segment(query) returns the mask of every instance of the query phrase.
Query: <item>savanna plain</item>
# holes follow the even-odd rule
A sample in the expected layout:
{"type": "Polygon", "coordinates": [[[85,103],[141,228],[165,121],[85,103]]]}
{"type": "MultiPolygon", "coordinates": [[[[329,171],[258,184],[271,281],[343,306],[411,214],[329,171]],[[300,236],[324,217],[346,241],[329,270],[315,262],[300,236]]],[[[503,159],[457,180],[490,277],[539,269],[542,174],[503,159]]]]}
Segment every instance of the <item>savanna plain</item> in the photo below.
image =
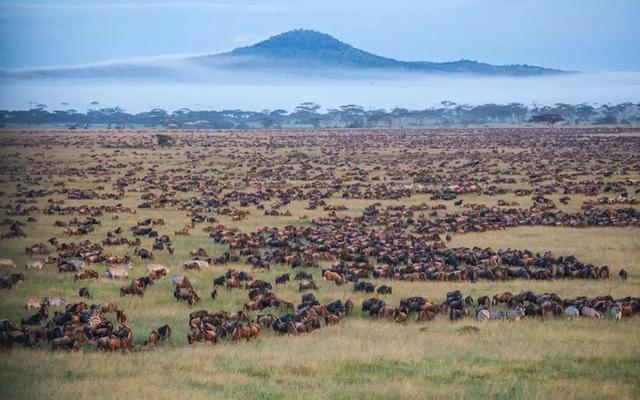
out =
{"type": "MultiPolygon", "coordinates": [[[[51,341],[41,335],[51,324],[26,325],[22,332],[41,332],[32,348],[11,342],[0,351],[0,398],[9,399],[213,399],[501,398],[506,399],[640,399],[640,319],[636,312],[640,288],[640,215],[636,198],[640,189],[640,130],[632,127],[586,127],[580,128],[512,127],[507,128],[267,131],[3,130],[0,134],[0,256],[15,262],[16,267],[2,266],[1,274],[24,273],[24,280],[0,290],[0,317],[20,327],[21,318],[32,316],[38,310],[25,308],[26,299],[63,298],[69,303],[118,304],[133,335],[131,350],[100,351],[92,336],[71,350],[52,350],[51,341]],[[319,305],[352,299],[353,311],[336,313],[338,322],[278,334],[267,323],[249,340],[236,340],[234,331],[218,340],[189,343],[187,336],[202,331],[190,324],[190,313],[200,310],[237,312],[250,302],[249,289],[218,286],[215,300],[210,295],[216,279],[231,269],[250,273],[255,281],[266,281],[279,301],[296,304],[295,310],[273,306],[246,310],[245,324],[269,313],[276,318],[297,312],[303,293],[313,293],[319,305]],[[508,292],[514,295],[529,291],[535,294],[553,293],[563,300],[612,296],[599,318],[567,318],[563,313],[484,321],[476,319],[477,298],[508,292]],[[420,296],[439,306],[456,290],[472,298],[455,321],[446,310],[425,321],[398,307],[403,299],[420,296]],[[72,257],[98,273],[98,279],[74,280],[75,272],[59,272],[64,245],[74,242],[80,248],[95,244],[90,257],[80,251],[72,257]],[[550,276],[534,278],[541,265],[507,265],[496,255],[497,265],[482,263],[488,255],[526,249],[524,260],[551,259],[550,276]],[[148,264],[164,265],[170,272],[144,289],[144,296],[120,294],[133,278],[148,276],[148,264]],[[191,305],[174,297],[174,275],[186,276],[201,300],[191,305]],[[610,273],[561,274],[558,257],[574,256],[586,269],[607,267],[610,273]],[[125,259],[130,256],[128,278],[108,278],[109,257],[125,259]],[[378,297],[392,310],[389,317],[362,310],[363,301],[378,297]],[[392,287],[390,295],[354,291],[355,280],[392,287]],[[172,329],[171,342],[148,343],[150,332],[166,324],[172,329]],[[300,292],[296,273],[309,273],[319,289],[300,292]],[[182,268],[200,248],[207,265],[196,270],[182,268]],[[507,276],[473,278],[472,271],[503,267],[507,276]],[[630,311],[618,319],[611,316],[610,308],[625,297],[630,311]],[[41,268],[24,268],[27,261],[40,258],[48,262],[41,268]],[[327,269],[336,270],[341,284],[323,278],[327,269]],[[165,234],[175,251],[155,244],[165,234]],[[43,244],[47,254],[28,254],[36,244],[43,244]],[[275,278],[288,272],[290,281],[275,285],[275,278]],[[135,228],[148,228],[156,233],[134,235],[135,228]],[[115,245],[102,243],[108,239],[126,239],[115,245]],[[92,298],[78,296],[84,286],[92,298]]],[[[65,312],[65,307],[48,307],[48,319],[65,312]]],[[[114,313],[101,316],[119,329],[114,313]]],[[[510,305],[502,303],[490,307],[505,312],[510,305]]]]}

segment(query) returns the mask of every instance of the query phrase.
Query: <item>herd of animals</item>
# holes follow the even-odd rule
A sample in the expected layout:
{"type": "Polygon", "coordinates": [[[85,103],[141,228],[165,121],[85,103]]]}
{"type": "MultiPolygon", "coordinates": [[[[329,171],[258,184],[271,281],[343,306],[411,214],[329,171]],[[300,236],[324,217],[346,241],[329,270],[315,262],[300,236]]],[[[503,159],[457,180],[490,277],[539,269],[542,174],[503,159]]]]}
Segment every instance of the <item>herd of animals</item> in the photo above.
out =
{"type": "MultiPolygon", "coordinates": [[[[266,331],[295,336],[340,323],[351,315],[405,323],[410,320],[424,322],[436,319],[517,320],[524,318],[629,318],[640,314],[640,297],[597,295],[563,298],[555,293],[493,293],[474,299],[457,290],[438,300],[417,296],[404,298],[396,306],[384,302],[397,281],[413,282],[419,293],[421,282],[537,281],[629,279],[626,266],[595,265],[574,256],[509,249],[450,247],[451,236],[524,226],[599,227],[640,227],[640,213],[634,195],[640,192],[640,143],[635,137],[615,136],[621,128],[540,129],[534,128],[507,132],[481,129],[456,132],[429,132],[411,131],[284,133],[269,136],[193,133],[178,138],[173,150],[156,147],[151,135],[73,135],[26,133],[0,136],[0,146],[40,151],[7,153],[0,162],[3,209],[0,249],[23,247],[24,265],[9,257],[0,258],[0,293],[30,282],[18,266],[34,274],[54,268],[80,285],[84,280],[122,280],[118,295],[143,297],[160,280],[169,279],[174,290],[166,296],[184,304],[188,343],[251,340],[266,331]],[[321,303],[314,294],[322,285],[335,285],[372,295],[355,308],[350,298],[321,303]],[[246,290],[248,300],[236,310],[207,311],[199,306],[233,290],[246,290]],[[208,296],[198,294],[188,277],[210,270],[225,272],[214,279],[208,296]],[[179,237],[201,236],[226,250],[212,255],[205,248],[181,249],[179,237]],[[305,213],[294,223],[269,225],[270,217],[297,219],[287,207],[296,202],[305,203],[305,213]],[[62,151],[77,147],[81,162],[66,163],[45,151],[54,148],[62,151]],[[34,243],[30,236],[45,217],[55,235],[34,243]],[[278,287],[294,284],[302,299],[296,304],[278,296],[278,287]],[[157,255],[188,254],[180,264],[168,266],[155,261],[157,255]],[[181,228],[165,216],[167,210],[179,211],[187,220],[181,228]],[[264,224],[256,229],[240,229],[237,225],[257,217],[264,224]],[[271,283],[258,275],[275,268],[279,274],[271,283]],[[135,264],[146,263],[145,272],[131,280],[135,264]],[[367,201],[360,211],[350,210],[351,201],[367,201]],[[496,199],[496,207],[473,199],[496,199]],[[221,159],[209,160],[209,152],[216,150],[221,159]],[[565,207],[582,200],[581,207],[565,207]],[[582,163],[587,155],[594,163],[582,163]],[[147,162],[154,154],[161,159],[147,162]]],[[[0,319],[0,347],[19,346],[74,350],[91,346],[103,351],[130,350],[172,341],[172,329],[167,323],[146,332],[136,346],[124,310],[114,303],[96,301],[88,286],[82,286],[73,302],[45,294],[26,299],[25,310],[37,310],[17,321],[0,319]]]]}

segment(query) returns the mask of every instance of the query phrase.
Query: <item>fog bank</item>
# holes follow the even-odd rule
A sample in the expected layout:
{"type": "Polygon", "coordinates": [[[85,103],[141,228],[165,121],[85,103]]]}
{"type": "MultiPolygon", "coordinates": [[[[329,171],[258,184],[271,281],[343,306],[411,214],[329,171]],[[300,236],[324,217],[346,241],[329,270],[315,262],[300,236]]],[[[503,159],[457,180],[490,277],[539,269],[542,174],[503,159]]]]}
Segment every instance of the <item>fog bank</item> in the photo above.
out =
{"type": "Polygon", "coordinates": [[[640,72],[611,72],[607,73],[588,73],[533,77],[490,77],[426,74],[416,75],[356,77],[345,75],[339,79],[330,76],[309,78],[305,77],[233,73],[213,76],[206,80],[141,81],[106,79],[56,80],[48,79],[34,80],[0,79],[0,109],[29,109],[30,102],[46,104],[50,110],[72,108],[83,111],[91,107],[120,106],[131,113],[157,108],[172,110],[183,108],[200,109],[234,109],[257,110],[283,108],[288,110],[305,101],[313,101],[328,109],[347,104],[358,104],[368,108],[383,108],[404,107],[412,109],[421,109],[439,104],[443,99],[462,104],[510,103],[515,102],[527,104],[584,103],[615,103],[640,101],[640,72]],[[96,100],[100,105],[89,105],[96,100]]]}

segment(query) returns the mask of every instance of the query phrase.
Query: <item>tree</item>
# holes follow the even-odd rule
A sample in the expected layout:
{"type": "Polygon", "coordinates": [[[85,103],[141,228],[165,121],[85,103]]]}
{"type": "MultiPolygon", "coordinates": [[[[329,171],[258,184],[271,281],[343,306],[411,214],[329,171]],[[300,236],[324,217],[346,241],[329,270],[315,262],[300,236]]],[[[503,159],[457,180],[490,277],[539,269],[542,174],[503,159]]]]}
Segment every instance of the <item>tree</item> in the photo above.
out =
{"type": "Polygon", "coordinates": [[[340,111],[340,115],[342,120],[348,128],[358,128],[364,126],[365,113],[362,106],[356,105],[350,104],[352,105],[344,105],[339,107],[340,111]]]}
{"type": "Polygon", "coordinates": [[[564,121],[564,119],[560,114],[554,113],[548,113],[544,114],[540,114],[534,115],[531,117],[530,122],[539,123],[545,123],[552,126],[556,123],[559,122],[564,121]]]}
{"type": "Polygon", "coordinates": [[[322,107],[316,103],[310,102],[305,102],[297,106],[293,115],[299,123],[307,125],[311,125],[316,129],[320,124],[320,116],[317,111],[322,107]]]}

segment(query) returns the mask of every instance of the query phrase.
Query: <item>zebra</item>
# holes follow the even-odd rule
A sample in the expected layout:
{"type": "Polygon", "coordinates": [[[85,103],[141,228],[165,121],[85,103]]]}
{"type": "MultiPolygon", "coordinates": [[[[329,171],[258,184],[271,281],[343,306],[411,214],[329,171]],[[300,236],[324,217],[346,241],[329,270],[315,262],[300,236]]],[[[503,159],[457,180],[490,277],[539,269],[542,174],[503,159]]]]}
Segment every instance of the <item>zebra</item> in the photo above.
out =
{"type": "Polygon", "coordinates": [[[476,311],[476,318],[478,321],[493,320],[500,320],[504,318],[504,316],[503,312],[498,310],[492,309],[481,309],[476,311]]]}
{"type": "Polygon", "coordinates": [[[511,309],[507,310],[504,314],[504,317],[508,320],[513,320],[518,321],[519,319],[524,317],[525,315],[524,309],[520,307],[519,307],[515,309],[511,309]]]}
{"type": "Polygon", "coordinates": [[[45,261],[41,259],[30,259],[25,263],[25,268],[26,270],[31,269],[36,269],[41,270],[45,264],[45,261]]]}
{"type": "Polygon", "coordinates": [[[68,304],[67,303],[65,299],[59,297],[55,297],[51,298],[46,297],[42,300],[42,304],[43,304],[50,307],[64,307],[68,304]]]}
{"type": "Polygon", "coordinates": [[[0,267],[11,267],[15,268],[16,266],[16,262],[9,258],[0,258],[0,267]]]}
{"type": "Polygon", "coordinates": [[[564,313],[571,321],[573,318],[577,318],[580,316],[580,312],[579,311],[575,306],[571,305],[571,306],[566,307],[564,311],[564,313]]]}
{"type": "Polygon", "coordinates": [[[88,323],[90,328],[94,329],[101,324],[102,320],[102,313],[98,308],[94,308],[91,312],[88,323]]]}
{"type": "Polygon", "coordinates": [[[129,274],[129,270],[131,269],[131,263],[114,263],[108,265],[108,268],[106,274],[109,278],[127,278],[129,274]]]}
{"type": "Polygon", "coordinates": [[[46,305],[46,303],[38,299],[34,298],[28,298],[25,304],[25,309],[37,308],[38,309],[42,307],[44,305],[46,305]]]}
{"type": "Polygon", "coordinates": [[[612,317],[616,320],[620,320],[622,316],[621,312],[621,308],[618,306],[613,306],[610,311],[612,317]]]}

